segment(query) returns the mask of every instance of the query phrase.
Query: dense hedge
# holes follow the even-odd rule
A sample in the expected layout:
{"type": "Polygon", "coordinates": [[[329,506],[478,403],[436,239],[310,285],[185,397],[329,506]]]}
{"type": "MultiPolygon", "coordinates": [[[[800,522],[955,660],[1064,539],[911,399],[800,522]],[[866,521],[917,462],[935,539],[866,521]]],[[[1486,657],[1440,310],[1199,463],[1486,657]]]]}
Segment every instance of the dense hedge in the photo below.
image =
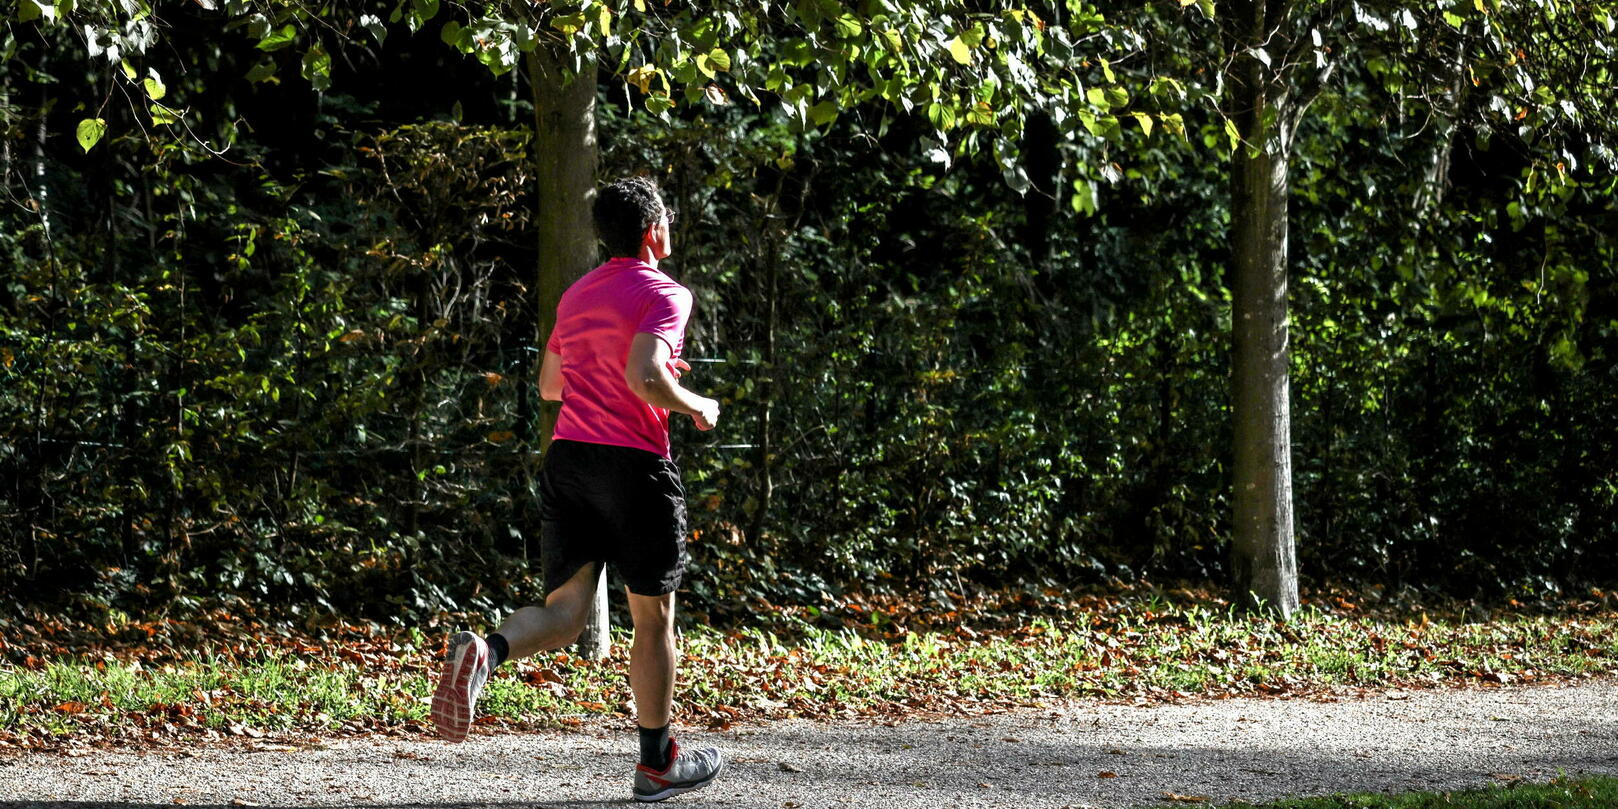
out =
{"type": "MultiPolygon", "coordinates": [[[[314,104],[318,133],[265,137],[247,166],[231,166],[159,140],[124,135],[87,158],[65,137],[46,141],[43,181],[14,180],[11,194],[46,206],[6,206],[0,244],[9,267],[0,300],[0,585],[16,601],[132,611],[244,598],[288,608],[397,618],[446,608],[495,609],[533,597],[537,401],[527,133],[494,109],[465,122],[335,94],[314,104]]],[[[822,136],[793,133],[744,108],[671,123],[623,117],[603,91],[604,173],[654,171],[681,212],[671,270],[698,293],[689,383],[726,401],[725,427],[713,435],[677,428],[695,528],[690,594],[700,608],[758,599],[817,602],[823,593],[875,589],[938,593],[1005,584],[1073,585],[1115,576],[1223,577],[1228,533],[1228,295],[1222,283],[1226,213],[1220,165],[1190,141],[1150,140],[1099,194],[1099,214],[1076,214],[1054,168],[1026,198],[1007,190],[997,169],[965,157],[946,168],[900,120],[884,133],[852,124],[822,136]]],[[[1448,145],[1386,128],[1351,107],[1325,111],[1300,143],[1293,211],[1293,407],[1299,543],[1306,576],[1432,587],[1462,594],[1538,592],[1613,578],[1618,527],[1618,211],[1612,179],[1545,190],[1522,183],[1501,144],[1456,149],[1446,197],[1423,208],[1408,150],[1448,145]]],[[[1095,159],[1084,144],[1044,144],[1055,164],[1095,159]]],[[[11,131],[19,155],[31,130],[11,131]]]]}

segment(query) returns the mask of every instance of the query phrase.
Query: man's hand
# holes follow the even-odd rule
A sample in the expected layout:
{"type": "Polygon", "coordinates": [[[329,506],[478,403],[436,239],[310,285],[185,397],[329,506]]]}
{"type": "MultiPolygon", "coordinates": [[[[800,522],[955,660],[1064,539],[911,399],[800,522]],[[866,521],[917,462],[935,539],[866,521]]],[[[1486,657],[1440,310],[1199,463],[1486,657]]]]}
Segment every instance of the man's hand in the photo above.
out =
{"type": "Polygon", "coordinates": [[[720,409],[719,404],[716,400],[704,397],[698,397],[699,401],[694,411],[690,414],[697,429],[704,431],[713,430],[719,421],[720,409]]]}

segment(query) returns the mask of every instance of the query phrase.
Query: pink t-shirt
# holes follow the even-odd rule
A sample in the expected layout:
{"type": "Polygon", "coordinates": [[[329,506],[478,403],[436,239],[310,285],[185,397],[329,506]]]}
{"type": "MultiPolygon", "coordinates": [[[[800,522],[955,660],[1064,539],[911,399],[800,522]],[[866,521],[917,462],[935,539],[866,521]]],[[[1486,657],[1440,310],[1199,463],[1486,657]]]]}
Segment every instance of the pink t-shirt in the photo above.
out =
{"type": "Polygon", "coordinates": [[[619,257],[608,260],[569,287],[560,299],[555,326],[545,348],[561,356],[562,405],[553,438],[636,448],[669,457],[669,411],[649,404],[634,394],[624,379],[631,340],[636,333],[649,333],[663,340],[671,348],[671,360],[681,356],[684,332],[692,307],[692,293],[665,274],[636,258],[619,257]]]}

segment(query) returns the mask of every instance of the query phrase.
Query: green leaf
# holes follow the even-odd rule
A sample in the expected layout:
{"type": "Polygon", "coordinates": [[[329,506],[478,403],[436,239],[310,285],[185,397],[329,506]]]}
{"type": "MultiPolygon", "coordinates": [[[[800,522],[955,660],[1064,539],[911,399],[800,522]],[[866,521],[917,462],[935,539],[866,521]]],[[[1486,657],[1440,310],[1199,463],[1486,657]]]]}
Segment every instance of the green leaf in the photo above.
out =
{"type": "Polygon", "coordinates": [[[19,0],[18,21],[27,22],[42,18],[52,23],[57,22],[60,9],[54,4],[47,2],[40,2],[36,0],[19,0]]]}
{"type": "Polygon", "coordinates": [[[859,19],[851,14],[843,14],[835,20],[835,26],[838,36],[843,39],[852,39],[860,36],[863,32],[863,26],[859,19]]]}
{"type": "Polygon", "coordinates": [[[158,101],[162,99],[166,94],[166,87],[155,69],[149,69],[149,75],[143,82],[144,88],[151,100],[158,101]]]}
{"type": "Polygon", "coordinates": [[[661,114],[673,108],[675,103],[666,95],[653,95],[646,98],[644,103],[647,111],[656,114],[661,114]]]}
{"type": "Polygon", "coordinates": [[[835,101],[828,99],[815,104],[808,112],[808,116],[813,123],[818,126],[828,125],[835,121],[840,111],[835,101]]]}
{"type": "Polygon", "coordinates": [[[308,50],[305,54],[302,63],[302,76],[311,82],[311,86],[317,91],[323,91],[329,89],[331,85],[330,73],[331,57],[321,46],[317,45],[308,50]]]}
{"type": "Polygon", "coordinates": [[[571,37],[585,28],[586,20],[582,13],[569,14],[571,15],[560,16],[552,20],[551,26],[561,32],[564,36],[571,37]]]}
{"type": "Polygon", "coordinates": [[[948,47],[950,54],[957,63],[964,65],[969,65],[973,63],[974,58],[970,47],[961,36],[957,36],[948,43],[948,47]]]}
{"type": "Polygon", "coordinates": [[[1153,119],[1149,114],[1137,112],[1132,114],[1140,125],[1145,135],[1149,137],[1152,132],[1154,123],[1153,119]]]}
{"type": "Polygon", "coordinates": [[[440,0],[413,0],[412,7],[414,17],[417,21],[414,27],[418,28],[435,17],[440,10],[440,0]]]}
{"type": "Polygon", "coordinates": [[[987,102],[978,101],[967,111],[966,120],[971,124],[985,126],[992,126],[995,122],[995,117],[993,109],[987,102]]]}
{"type": "Polygon", "coordinates": [[[77,126],[76,135],[77,141],[86,154],[101,140],[105,133],[107,128],[105,120],[100,118],[94,119],[84,119],[77,126]]]}
{"type": "Polygon", "coordinates": [[[155,125],[171,125],[179,122],[180,118],[174,111],[160,104],[153,104],[149,105],[149,113],[155,125]]]}
{"type": "Polygon", "coordinates": [[[940,132],[946,132],[955,127],[957,117],[954,108],[948,104],[934,103],[928,106],[927,114],[929,119],[940,132]]]}
{"type": "Polygon", "coordinates": [[[1227,118],[1224,123],[1224,130],[1228,140],[1230,152],[1233,153],[1238,147],[1241,142],[1241,135],[1236,125],[1233,120],[1227,118]]]}
{"type": "MultiPolygon", "coordinates": [[[[453,47],[460,49],[461,41],[462,28],[461,24],[457,21],[452,20],[443,26],[440,37],[444,43],[453,47]]],[[[468,51],[462,50],[463,53],[468,51]]]]}
{"type": "Polygon", "coordinates": [[[261,82],[274,77],[277,71],[277,64],[272,60],[266,60],[257,64],[249,70],[245,77],[247,81],[256,83],[261,82]]]}
{"type": "Polygon", "coordinates": [[[379,45],[384,44],[387,35],[387,31],[381,19],[375,15],[366,14],[361,16],[360,21],[361,25],[369,32],[379,45]]]}
{"type": "Polygon", "coordinates": [[[1098,210],[1095,184],[1090,180],[1082,178],[1074,181],[1073,187],[1074,193],[1070,200],[1070,204],[1075,212],[1088,216],[1095,214],[1098,210]]]}
{"type": "Polygon", "coordinates": [[[123,72],[126,78],[131,81],[136,80],[138,74],[134,67],[126,60],[122,60],[120,64],[123,72]]]}
{"type": "Polygon", "coordinates": [[[708,55],[710,62],[716,70],[725,71],[729,71],[732,66],[732,59],[728,52],[721,48],[715,47],[708,55]]]}
{"type": "Polygon", "coordinates": [[[275,51],[291,45],[296,41],[296,30],[290,23],[277,30],[271,31],[257,44],[257,48],[264,51],[275,51]]]}
{"type": "Polygon", "coordinates": [[[1186,138],[1186,131],[1182,114],[1178,113],[1163,115],[1161,120],[1164,127],[1169,131],[1182,138],[1186,138]]]}

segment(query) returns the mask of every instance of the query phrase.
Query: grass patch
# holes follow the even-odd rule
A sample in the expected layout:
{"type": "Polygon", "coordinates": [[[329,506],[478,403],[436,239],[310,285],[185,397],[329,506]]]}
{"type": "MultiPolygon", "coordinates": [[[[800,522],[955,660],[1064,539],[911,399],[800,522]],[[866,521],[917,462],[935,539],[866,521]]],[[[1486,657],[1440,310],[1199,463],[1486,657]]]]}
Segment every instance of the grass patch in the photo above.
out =
{"type": "Polygon", "coordinates": [[[1607,809],[1618,805],[1618,778],[1595,777],[1577,780],[1559,779],[1547,784],[1521,784],[1512,786],[1439,793],[1428,792],[1393,795],[1362,794],[1302,799],[1292,799],[1258,805],[1239,803],[1226,805],[1226,809],[1607,809]]]}
{"type": "MultiPolygon", "coordinates": [[[[771,631],[686,631],[677,700],[684,721],[722,727],[740,719],[887,716],[933,710],[967,713],[1079,697],[1161,700],[1197,695],[1305,694],[1318,690],[1532,682],[1618,671],[1618,613],[1506,616],[1486,622],[1378,618],[1308,609],[1286,621],[1155,603],[1131,609],[1083,611],[1000,630],[888,628],[880,633],[788,622],[771,631]]],[[[291,634],[154,647],[89,644],[34,650],[0,642],[18,662],[0,666],[0,745],[42,747],[98,740],[163,740],[167,737],[425,731],[428,698],[445,634],[345,625],[322,639],[291,634]]],[[[594,663],[566,654],[544,655],[501,668],[478,706],[491,723],[526,726],[574,724],[591,715],[630,715],[626,632],[618,631],[611,658],[594,663]]]]}

